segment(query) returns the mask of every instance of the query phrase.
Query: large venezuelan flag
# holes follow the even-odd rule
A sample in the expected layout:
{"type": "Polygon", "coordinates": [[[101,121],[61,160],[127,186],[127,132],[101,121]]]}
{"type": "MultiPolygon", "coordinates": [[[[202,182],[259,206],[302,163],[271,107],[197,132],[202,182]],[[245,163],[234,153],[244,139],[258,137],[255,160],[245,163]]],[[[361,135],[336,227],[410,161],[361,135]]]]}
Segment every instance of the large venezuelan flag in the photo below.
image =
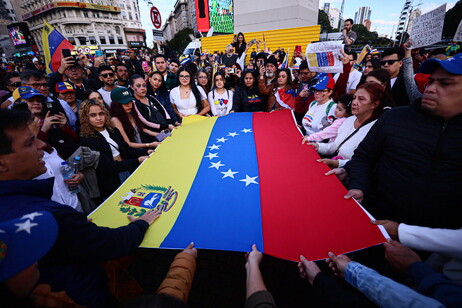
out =
{"type": "Polygon", "coordinates": [[[44,25],[42,32],[42,41],[45,59],[47,73],[56,72],[59,68],[61,64],[62,54],[62,49],[68,49],[72,51],[74,47],[65,37],[52,26],[47,22],[45,20],[44,25]]]}
{"type": "Polygon", "coordinates": [[[141,247],[184,248],[193,240],[197,248],[238,251],[249,251],[254,242],[262,252],[281,258],[295,261],[302,254],[311,260],[326,258],[327,252],[344,253],[383,243],[385,239],[379,228],[370,224],[368,216],[354,201],[342,198],[346,191],[334,176],[323,175],[329,169],[323,164],[315,162],[319,155],[309,146],[302,145],[300,132],[296,129],[291,111],[279,111],[270,113],[235,113],[219,118],[191,117],[186,119],[184,125],[175,131],[172,137],[167,138],[153,155],[102,205],[90,215],[98,225],[116,227],[128,224],[127,214],[141,215],[151,208],[163,208],[163,214],[149,229],[141,247]]]}

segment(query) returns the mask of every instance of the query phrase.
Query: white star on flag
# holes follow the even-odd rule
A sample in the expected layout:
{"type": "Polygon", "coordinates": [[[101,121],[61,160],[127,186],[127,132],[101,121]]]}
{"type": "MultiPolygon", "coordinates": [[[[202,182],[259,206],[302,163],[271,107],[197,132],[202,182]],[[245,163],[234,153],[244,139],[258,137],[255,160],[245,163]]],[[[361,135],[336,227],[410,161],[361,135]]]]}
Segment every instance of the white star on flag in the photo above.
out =
{"type": "Polygon", "coordinates": [[[212,153],[210,152],[207,156],[203,156],[209,158],[210,160],[214,158],[218,158],[218,156],[219,158],[218,153],[212,153]]]}
{"type": "Polygon", "coordinates": [[[222,177],[223,179],[227,177],[230,177],[234,179],[234,174],[240,173],[238,172],[233,172],[230,168],[229,170],[225,172],[221,172],[224,176],[222,177]]]}
{"type": "Polygon", "coordinates": [[[18,227],[18,230],[17,228],[16,232],[25,231],[30,234],[31,232],[31,228],[38,225],[37,223],[31,223],[31,221],[30,220],[26,220],[24,223],[19,223],[14,225],[18,227]]]}
{"type": "Polygon", "coordinates": [[[219,162],[215,163],[211,162],[211,166],[208,167],[211,168],[216,168],[218,170],[221,166],[225,166],[223,163],[222,165],[220,160],[219,162]]]}
{"type": "Polygon", "coordinates": [[[246,183],[246,187],[251,184],[257,184],[259,183],[255,181],[258,176],[252,177],[251,177],[247,175],[246,174],[246,178],[244,179],[239,180],[246,183]]]}
{"type": "Polygon", "coordinates": [[[225,139],[224,137],[221,138],[217,138],[217,142],[223,142],[223,143],[229,139],[225,139]]]}
{"type": "Polygon", "coordinates": [[[253,132],[251,131],[253,130],[244,128],[241,132],[246,133],[248,133],[253,132]]]}
{"type": "Polygon", "coordinates": [[[236,135],[240,135],[235,132],[230,133],[232,132],[228,133],[227,137],[228,136],[235,137],[236,135]]]}
{"type": "Polygon", "coordinates": [[[35,213],[32,213],[22,216],[21,219],[31,219],[29,220],[33,221],[35,217],[44,215],[42,214],[37,212],[33,212],[35,213]]]}
{"type": "Polygon", "coordinates": [[[0,230],[0,233],[5,233],[5,231],[4,230],[0,230]]]}
{"type": "Polygon", "coordinates": [[[221,145],[217,145],[213,144],[212,146],[208,146],[209,149],[210,147],[210,150],[219,150],[219,149],[221,145]]]}

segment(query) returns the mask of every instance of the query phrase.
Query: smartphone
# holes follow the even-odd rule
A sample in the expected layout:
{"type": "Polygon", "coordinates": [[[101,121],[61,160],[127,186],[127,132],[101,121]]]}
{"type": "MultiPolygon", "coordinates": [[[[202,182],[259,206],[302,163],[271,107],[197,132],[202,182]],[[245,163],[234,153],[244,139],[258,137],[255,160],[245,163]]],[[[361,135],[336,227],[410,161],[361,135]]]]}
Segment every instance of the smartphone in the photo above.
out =
{"type": "Polygon", "coordinates": [[[97,50],[96,49],[95,54],[96,57],[103,56],[103,54],[101,50],[97,50]]]}
{"type": "Polygon", "coordinates": [[[71,56],[71,51],[68,49],[62,49],[62,55],[65,59],[66,58],[71,56]]]}
{"type": "Polygon", "coordinates": [[[296,45],[295,48],[295,52],[302,52],[302,47],[300,45],[296,45]]]}
{"type": "Polygon", "coordinates": [[[149,66],[147,61],[143,61],[142,63],[142,67],[144,71],[148,71],[149,70],[149,66]]]}
{"type": "Polygon", "coordinates": [[[236,69],[234,68],[230,68],[228,71],[229,74],[235,74],[236,73],[236,69]]]}
{"type": "Polygon", "coordinates": [[[256,39],[253,39],[250,41],[250,45],[252,45],[256,44],[257,40],[256,39]]]}
{"type": "Polygon", "coordinates": [[[162,141],[166,138],[171,135],[171,132],[167,129],[165,129],[165,130],[161,132],[154,138],[158,139],[156,140],[160,142],[162,141]]]}

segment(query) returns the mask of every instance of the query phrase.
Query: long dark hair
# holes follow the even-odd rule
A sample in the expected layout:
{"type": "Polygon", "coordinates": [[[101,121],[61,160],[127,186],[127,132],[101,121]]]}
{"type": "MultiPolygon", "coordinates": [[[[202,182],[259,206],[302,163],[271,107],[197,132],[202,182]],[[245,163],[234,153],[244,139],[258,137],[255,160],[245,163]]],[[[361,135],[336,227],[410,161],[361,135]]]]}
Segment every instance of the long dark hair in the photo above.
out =
{"type": "Polygon", "coordinates": [[[154,89],[153,89],[149,79],[153,76],[154,75],[156,74],[160,76],[162,81],[161,80],[161,85],[159,89],[158,90],[159,92],[166,91],[166,83],[164,79],[164,77],[160,72],[156,71],[149,75],[149,78],[147,81],[147,95],[153,95],[154,93],[154,89]]]}
{"type": "MultiPolygon", "coordinates": [[[[118,118],[122,124],[124,130],[128,137],[131,142],[137,142],[135,139],[136,131],[131,122],[127,113],[121,104],[117,102],[111,102],[111,109],[110,113],[112,117],[118,118]]],[[[133,106],[130,112],[131,115],[134,119],[136,127],[137,126],[141,137],[142,129],[142,123],[137,114],[135,108],[135,104],[133,101],[133,106]]]]}
{"type": "Polygon", "coordinates": [[[206,74],[207,78],[207,84],[204,86],[197,84],[197,85],[202,87],[206,93],[210,92],[210,91],[212,87],[212,83],[209,75],[206,70],[201,68],[200,70],[199,68],[196,74],[196,77],[198,81],[199,82],[199,80],[198,78],[200,73],[202,73],[206,74]]]}
{"type": "Polygon", "coordinates": [[[202,109],[203,109],[201,95],[195,83],[194,77],[190,70],[189,69],[185,67],[181,67],[178,72],[178,76],[180,76],[181,72],[186,72],[190,75],[190,79],[189,83],[192,92],[195,97],[196,101],[196,107],[199,113],[202,109]]]}
{"type": "Polygon", "coordinates": [[[258,75],[255,69],[247,69],[243,71],[242,76],[240,79],[239,86],[244,88],[245,89],[250,89],[245,84],[245,77],[247,74],[251,74],[252,75],[254,79],[254,84],[253,82],[252,88],[258,88],[258,75]]]}
{"type": "Polygon", "coordinates": [[[285,72],[287,75],[287,82],[285,86],[290,86],[291,88],[293,87],[292,82],[292,77],[291,73],[289,69],[282,69],[278,70],[275,77],[276,80],[276,82],[281,72],[285,72]]]}

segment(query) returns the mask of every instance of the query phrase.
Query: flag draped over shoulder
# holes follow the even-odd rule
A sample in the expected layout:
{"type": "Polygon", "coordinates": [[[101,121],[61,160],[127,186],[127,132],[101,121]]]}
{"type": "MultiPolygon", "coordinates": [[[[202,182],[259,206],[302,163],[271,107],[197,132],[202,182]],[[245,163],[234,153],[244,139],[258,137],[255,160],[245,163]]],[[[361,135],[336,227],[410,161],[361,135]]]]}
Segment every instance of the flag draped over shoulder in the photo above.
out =
{"type": "Polygon", "coordinates": [[[42,38],[43,48],[47,73],[56,72],[59,68],[61,64],[62,54],[62,49],[68,49],[72,51],[74,47],[66,38],[51,25],[45,21],[44,26],[42,32],[42,38]]]}
{"type": "Polygon", "coordinates": [[[292,112],[286,110],[269,113],[234,113],[221,118],[187,117],[183,126],[175,130],[172,136],[166,139],[152,156],[144,162],[118,190],[89,216],[100,226],[116,227],[128,224],[127,214],[138,216],[153,208],[163,209],[163,213],[149,229],[141,246],[147,247],[184,249],[193,240],[197,248],[237,251],[249,251],[254,242],[262,252],[284,259],[297,261],[301,253],[310,260],[322,259],[327,256],[327,252],[344,253],[382,243],[385,239],[378,227],[371,224],[368,216],[354,201],[344,199],[345,189],[335,177],[323,175],[329,169],[323,164],[316,162],[319,157],[312,147],[301,144],[301,135],[295,125],[292,112]]]}

